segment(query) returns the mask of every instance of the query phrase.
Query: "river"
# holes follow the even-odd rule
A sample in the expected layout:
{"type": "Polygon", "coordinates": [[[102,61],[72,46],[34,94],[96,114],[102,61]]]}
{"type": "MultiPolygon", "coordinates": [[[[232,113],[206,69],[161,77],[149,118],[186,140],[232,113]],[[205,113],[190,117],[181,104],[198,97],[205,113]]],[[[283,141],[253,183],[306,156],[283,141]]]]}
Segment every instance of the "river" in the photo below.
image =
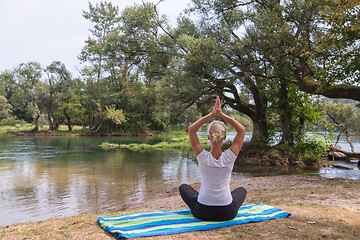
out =
{"type": "MultiPolygon", "coordinates": [[[[103,150],[97,146],[104,142],[120,143],[143,142],[152,143],[160,140],[152,138],[109,137],[16,137],[1,135],[0,140],[0,213],[0,227],[17,223],[39,221],[54,218],[85,214],[97,214],[119,210],[131,204],[136,204],[170,190],[184,182],[191,183],[199,181],[198,167],[193,154],[189,152],[177,151],[134,151],[123,149],[103,150]]],[[[238,178],[263,175],[289,174],[289,171],[234,168],[233,178],[238,178]]],[[[319,174],[326,177],[338,177],[331,168],[325,168],[315,172],[303,172],[297,174],[319,174]]],[[[359,171],[344,177],[360,179],[359,171]]],[[[360,136],[354,143],[359,150],[360,136]]]]}

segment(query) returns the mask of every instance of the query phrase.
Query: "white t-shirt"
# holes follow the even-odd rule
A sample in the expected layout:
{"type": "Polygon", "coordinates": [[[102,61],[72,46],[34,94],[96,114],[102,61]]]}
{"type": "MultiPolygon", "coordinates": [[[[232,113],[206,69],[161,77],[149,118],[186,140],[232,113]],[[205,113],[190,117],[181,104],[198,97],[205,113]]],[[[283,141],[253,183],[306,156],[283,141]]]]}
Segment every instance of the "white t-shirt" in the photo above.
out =
{"type": "Polygon", "coordinates": [[[205,205],[210,206],[225,206],[231,204],[232,200],[232,197],[229,184],[230,184],[231,175],[236,157],[236,156],[229,148],[223,152],[219,159],[215,159],[208,151],[204,150],[197,156],[197,160],[199,164],[200,175],[201,179],[201,185],[200,192],[198,198],[198,202],[205,205]]]}

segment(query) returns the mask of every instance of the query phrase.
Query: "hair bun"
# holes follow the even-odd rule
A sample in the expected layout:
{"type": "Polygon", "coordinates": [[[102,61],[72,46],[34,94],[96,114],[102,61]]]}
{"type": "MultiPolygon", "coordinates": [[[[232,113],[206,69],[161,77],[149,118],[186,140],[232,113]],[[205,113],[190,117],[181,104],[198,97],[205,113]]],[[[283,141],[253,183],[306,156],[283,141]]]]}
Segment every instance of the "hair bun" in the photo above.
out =
{"type": "Polygon", "coordinates": [[[219,142],[223,141],[223,140],[226,136],[226,127],[224,123],[220,121],[213,121],[209,126],[208,131],[207,133],[210,139],[211,140],[215,142],[219,142]]]}

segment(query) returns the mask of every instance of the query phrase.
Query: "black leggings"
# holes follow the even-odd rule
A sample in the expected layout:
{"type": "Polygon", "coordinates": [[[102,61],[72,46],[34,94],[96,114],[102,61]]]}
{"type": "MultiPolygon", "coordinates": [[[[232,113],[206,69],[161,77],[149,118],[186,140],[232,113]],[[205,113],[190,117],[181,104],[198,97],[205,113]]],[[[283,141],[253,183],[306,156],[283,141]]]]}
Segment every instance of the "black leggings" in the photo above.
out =
{"type": "Polygon", "coordinates": [[[231,193],[233,200],[231,204],[224,206],[209,206],[201,204],[197,200],[199,193],[195,190],[188,184],[182,184],[179,188],[180,194],[182,198],[189,208],[193,216],[196,218],[207,221],[225,221],[230,220],[235,218],[238,212],[238,210],[244,201],[247,193],[246,188],[240,187],[232,191],[231,193]]]}

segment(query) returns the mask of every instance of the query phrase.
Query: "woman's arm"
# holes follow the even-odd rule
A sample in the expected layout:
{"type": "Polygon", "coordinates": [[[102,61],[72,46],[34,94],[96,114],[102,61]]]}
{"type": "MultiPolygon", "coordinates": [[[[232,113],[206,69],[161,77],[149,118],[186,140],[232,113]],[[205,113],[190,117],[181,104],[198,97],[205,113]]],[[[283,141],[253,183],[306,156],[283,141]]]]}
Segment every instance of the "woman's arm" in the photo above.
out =
{"type": "Polygon", "coordinates": [[[196,133],[200,127],[204,124],[209,120],[217,115],[219,115],[221,112],[221,106],[219,96],[217,96],[217,98],[213,108],[212,112],[196,121],[196,122],[189,126],[188,130],[190,142],[192,148],[196,156],[198,156],[203,150],[202,146],[201,146],[200,142],[196,133]]]}
{"type": "Polygon", "coordinates": [[[237,133],[230,148],[232,152],[236,155],[239,153],[242,147],[244,141],[245,135],[245,127],[241,124],[231,117],[221,112],[218,115],[225,121],[231,125],[236,131],[237,133]]]}
{"type": "Polygon", "coordinates": [[[203,149],[198,138],[197,133],[198,129],[209,120],[215,116],[213,112],[211,112],[211,113],[201,118],[189,126],[188,131],[190,143],[193,150],[196,156],[198,156],[203,150],[203,149]]]}

